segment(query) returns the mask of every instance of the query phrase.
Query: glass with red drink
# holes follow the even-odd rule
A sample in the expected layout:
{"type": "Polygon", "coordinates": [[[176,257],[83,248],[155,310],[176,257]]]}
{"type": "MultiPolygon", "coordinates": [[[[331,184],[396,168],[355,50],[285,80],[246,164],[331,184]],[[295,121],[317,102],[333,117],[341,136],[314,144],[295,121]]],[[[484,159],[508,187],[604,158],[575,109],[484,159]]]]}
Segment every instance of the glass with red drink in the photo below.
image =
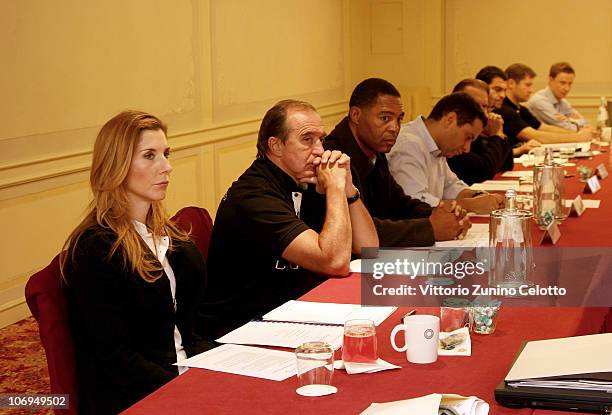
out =
{"type": "Polygon", "coordinates": [[[345,322],[344,327],[344,333],[342,354],[342,358],[345,362],[362,363],[372,363],[378,360],[376,330],[373,320],[357,319],[345,322]]]}

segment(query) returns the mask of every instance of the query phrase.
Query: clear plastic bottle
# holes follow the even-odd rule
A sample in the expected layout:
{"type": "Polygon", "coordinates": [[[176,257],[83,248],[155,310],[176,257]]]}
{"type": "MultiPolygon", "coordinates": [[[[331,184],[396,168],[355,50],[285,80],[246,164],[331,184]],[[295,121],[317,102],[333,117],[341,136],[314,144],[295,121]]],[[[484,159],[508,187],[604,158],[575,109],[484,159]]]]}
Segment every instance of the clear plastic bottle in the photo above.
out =
{"type": "Polygon", "coordinates": [[[564,203],[564,167],[553,162],[553,154],[551,148],[546,148],[544,163],[534,166],[534,216],[539,226],[546,227],[553,220],[561,221],[565,219],[566,215],[564,203]]]}
{"type": "Polygon", "coordinates": [[[490,233],[489,237],[490,261],[489,286],[510,289],[516,289],[522,285],[533,285],[532,279],[533,259],[531,230],[532,220],[531,212],[517,208],[516,199],[516,191],[508,190],[505,195],[505,208],[492,212],[490,219],[490,233]]]}
{"type": "Polygon", "coordinates": [[[598,109],[597,120],[597,129],[601,134],[601,132],[606,126],[609,116],[607,109],[607,101],[605,97],[601,97],[600,101],[600,105],[598,109]]]}

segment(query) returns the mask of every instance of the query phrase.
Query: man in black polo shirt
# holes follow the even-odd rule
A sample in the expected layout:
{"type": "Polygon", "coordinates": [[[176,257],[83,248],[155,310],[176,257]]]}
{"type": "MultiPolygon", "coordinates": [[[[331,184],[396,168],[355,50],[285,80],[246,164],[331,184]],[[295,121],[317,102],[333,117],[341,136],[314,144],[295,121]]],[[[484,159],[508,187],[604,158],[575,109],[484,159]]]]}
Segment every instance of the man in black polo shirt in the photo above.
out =
{"type": "Polygon", "coordinates": [[[524,106],[519,104],[527,101],[533,91],[533,78],[537,75],[531,68],[523,64],[513,64],[506,69],[507,83],[507,93],[501,108],[497,112],[504,118],[504,132],[510,141],[514,145],[531,140],[536,140],[543,144],[568,142],[591,141],[592,132],[590,128],[586,127],[577,132],[573,132],[549,125],[543,124],[524,106]]]}
{"type": "MultiPolygon", "coordinates": [[[[489,110],[492,111],[498,110],[502,107],[504,99],[506,98],[507,84],[507,78],[506,74],[501,68],[494,66],[484,66],[476,75],[476,79],[483,81],[489,86],[489,110]]],[[[541,146],[541,143],[533,139],[515,146],[514,142],[507,141],[510,145],[514,146],[512,150],[513,155],[517,157],[528,152],[533,148],[541,146]]]]}
{"type": "Polygon", "coordinates": [[[480,135],[472,142],[469,152],[457,155],[447,159],[450,169],[463,181],[469,185],[491,179],[499,172],[513,169],[513,158],[512,147],[503,134],[503,121],[500,115],[491,113],[489,109],[489,86],[483,81],[469,78],[461,81],[455,86],[452,92],[464,92],[471,96],[481,107],[487,116],[488,120],[487,124],[480,135]]]}
{"type": "Polygon", "coordinates": [[[380,241],[380,246],[386,247],[405,246],[426,246],[433,245],[435,241],[448,240],[462,237],[471,225],[464,212],[452,202],[432,209],[428,204],[411,198],[406,195],[390,174],[387,160],[384,154],[390,151],[396,140],[404,113],[400,95],[395,87],[383,79],[369,78],[357,85],[351,96],[349,104],[349,115],[343,119],[327,137],[324,144],[326,149],[342,151],[350,156],[353,169],[353,181],[360,190],[362,198],[374,221],[380,241]]]}
{"type": "Polygon", "coordinates": [[[211,238],[208,257],[208,280],[205,303],[202,309],[203,325],[199,331],[206,338],[213,339],[278,306],[288,300],[298,298],[328,277],[348,275],[351,252],[359,254],[362,247],[378,247],[378,240],[373,223],[352,182],[349,157],[338,151],[324,151],[322,143],[325,134],[320,116],[309,103],[287,99],[278,103],[266,113],[260,128],[257,145],[258,157],[230,188],[219,205],[211,238]]]}

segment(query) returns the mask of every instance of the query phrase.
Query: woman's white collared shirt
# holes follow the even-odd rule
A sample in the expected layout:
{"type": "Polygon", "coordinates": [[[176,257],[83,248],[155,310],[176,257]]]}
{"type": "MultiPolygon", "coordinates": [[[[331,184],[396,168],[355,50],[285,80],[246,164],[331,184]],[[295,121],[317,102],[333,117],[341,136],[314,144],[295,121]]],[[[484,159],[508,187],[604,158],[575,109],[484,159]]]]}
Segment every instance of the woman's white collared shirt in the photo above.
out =
{"type": "MultiPolygon", "coordinates": [[[[152,234],[143,223],[133,220],[134,227],[146,244],[155,255],[162,265],[165,273],[169,279],[172,298],[175,310],[176,312],[176,279],[173,271],[166,256],[169,246],[169,236],[163,236],[159,241],[154,241],[152,234]]],[[[175,324],[174,333],[174,339],[177,358],[177,363],[188,358],[182,344],[181,334],[175,324]]],[[[184,366],[178,366],[179,375],[187,371],[188,367],[184,366]]]]}

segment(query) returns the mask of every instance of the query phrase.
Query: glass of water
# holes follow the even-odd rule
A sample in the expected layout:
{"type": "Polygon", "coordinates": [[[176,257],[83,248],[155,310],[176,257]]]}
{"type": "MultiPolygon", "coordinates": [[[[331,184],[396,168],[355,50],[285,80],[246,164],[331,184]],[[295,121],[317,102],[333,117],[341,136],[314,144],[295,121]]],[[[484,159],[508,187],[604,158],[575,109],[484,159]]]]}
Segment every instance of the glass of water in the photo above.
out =
{"type": "Polygon", "coordinates": [[[331,345],[325,342],[316,341],[301,344],[295,351],[297,367],[297,375],[298,387],[296,391],[299,395],[306,396],[322,396],[335,393],[338,390],[332,384],[334,368],[334,351],[331,345]]]}

